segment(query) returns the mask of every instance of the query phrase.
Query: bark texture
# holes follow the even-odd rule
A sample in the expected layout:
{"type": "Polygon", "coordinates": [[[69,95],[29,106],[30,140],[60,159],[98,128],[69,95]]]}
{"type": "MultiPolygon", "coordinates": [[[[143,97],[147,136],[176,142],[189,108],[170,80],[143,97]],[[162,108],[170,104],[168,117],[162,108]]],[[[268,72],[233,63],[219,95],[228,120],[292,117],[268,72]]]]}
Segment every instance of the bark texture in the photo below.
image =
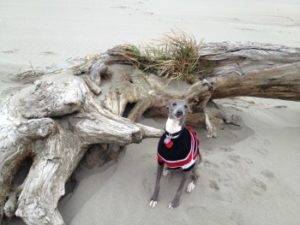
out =
{"type": "Polygon", "coordinates": [[[101,55],[86,59],[82,64],[78,65],[71,70],[65,70],[58,74],[44,75],[32,84],[19,91],[13,96],[3,101],[0,110],[0,222],[15,215],[22,218],[27,225],[60,225],[65,224],[57,208],[58,201],[65,194],[65,184],[87,151],[97,146],[107,152],[111,149],[122,149],[130,143],[137,143],[148,137],[159,137],[163,131],[135,122],[145,113],[151,116],[166,116],[165,104],[172,98],[183,98],[188,100],[192,106],[193,112],[187,122],[197,126],[204,124],[208,130],[208,136],[216,137],[216,129],[215,124],[228,123],[235,123],[231,116],[217,109],[211,101],[218,98],[225,98],[239,96],[249,96],[275,98],[300,101],[300,49],[256,43],[237,44],[223,43],[209,43],[204,45],[200,52],[202,65],[211,67],[209,74],[198,76],[198,80],[191,85],[178,81],[170,81],[152,74],[146,74],[131,65],[122,53],[122,47],[116,47],[101,55]],[[29,158],[33,161],[24,181],[20,182],[15,181],[15,177],[23,161],[29,158]]]}

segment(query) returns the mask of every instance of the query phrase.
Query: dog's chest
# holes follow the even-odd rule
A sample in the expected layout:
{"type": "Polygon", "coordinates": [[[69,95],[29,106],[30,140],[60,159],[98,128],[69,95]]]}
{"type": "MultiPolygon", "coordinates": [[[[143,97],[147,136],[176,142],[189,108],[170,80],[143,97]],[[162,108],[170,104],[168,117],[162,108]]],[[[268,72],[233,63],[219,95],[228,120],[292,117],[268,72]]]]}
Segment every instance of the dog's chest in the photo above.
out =
{"type": "Polygon", "coordinates": [[[181,160],[187,157],[187,156],[190,152],[191,148],[191,137],[188,130],[185,128],[183,128],[178,137],[173,139],[172,138],[169,140],[173,142],[172,147],[167,146],[166,141],[164,140],[168,139],[168,137],[166,133],[161,137],[158,146],[158,154],[164,158],[164,159],[172,161],[181,160]]]}
{"type": "Polygon", "coordinates": [[[174,119],[168,118],[165,126],[166,131],[168,131],[170,133],[175,133],[179,132],[182,128],[182,127],[179,123],[179,121],[174,119]]]}

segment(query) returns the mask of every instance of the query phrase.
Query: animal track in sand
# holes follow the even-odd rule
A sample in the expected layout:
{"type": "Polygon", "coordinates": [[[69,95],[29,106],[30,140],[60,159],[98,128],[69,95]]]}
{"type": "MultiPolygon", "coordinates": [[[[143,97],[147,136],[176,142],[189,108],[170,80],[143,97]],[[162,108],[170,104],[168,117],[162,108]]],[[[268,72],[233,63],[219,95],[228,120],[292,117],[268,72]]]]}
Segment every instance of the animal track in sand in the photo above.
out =
{"type": "Polygon", "coordinates": [[[230,162],[226,161],[221,163],[223,167],[224,166],[225,168],[229,168],[229,169],[233,168],[233,164],[230,162]]]}
{"type": "Polygon", "coordinates": [[[45,52],[41,52],[41,54],[48,55],[56,55],[56,53],[51,51],[43,51],[45,52]]]}
{"type": "Polygon", "coordinates": [[[245,158],[245,162],[248,164],[253,164],[253,161],[251,159],[247,158],[245,158]]]}
{"type": "Polygon", "coordinates": [[[220,188],[217,181],[213,180],[209,180],[209,186],[212,190],[213,189],[217,191],[221,189],[220,188]]]}
{"type": "Polygon", "coordinates": [[[267,169],[263,170],[260,172],[264,177],[265,177],[269,179],[273,179],[275,176],[273,172],[267,169]]]}
{"type": "Polygon", "coordinates": [[[229,161],[233,162],[234,163],[244,163],[244,162],[248,164],[253,164],[253,161],[249,158],[245,158],[240,156],[236,154],[230,154],[229,156],[228,154],[229,161]]]}
{"type": "Polygon", "coordinates": [[[128,7],[124,5],[120,5],[118,6],[114,6],[110,8],[117,9],[127,9],[128,7]]]}
{"type": "Polygon", "coordinates": [[[19,49],[13,49],[9,50],[1,51],[1,53],[10,54],[12,54],[19,51],[19,49]]]}
{"type": "Polygon", "coordinates": [[[263,194],[266,190],[267,192],[267,185],[263,182],[260,180],[256,178],[252,178],[250,182],[250,188],[254,194],[259,195],[263,194]]]}
{"type": "Polygon", "coordinates": [[[219,184],[220,182],[221,186],[226,187],[232,187],[234,183],[235,177],[236,176],[232,173],[229,173],[225,174],[221,176],[217,179],[218,181],[217,183],[219,184]]]}
{"type": "Polygon", "coordinates": [[[234,149],[231,147],[220,147],[220,151],[221,150],[225,152],[232,152],[234,149]]]}
{"type": "Polygon", "coordinates": [[[251,146],[250,148],[254,150],[261,155],[265,157],[266,156],[269,154],[269,150],[268,149],[271,143],[270,140],[266,139],[263,139],[255,138],[253,139],[258,141],[256,142],[255,146],[251,146]]]}
{"type": "Polygon", "coordinates": [[[219,168],[219,164],[218,166],[217,164],[207,160],[204,160],[203,162],[203,166],[206,168],[215,168],[215,169],[219,168]]]}
{"type": "Polygon", "coordinates": [[[235,154],[230,154],[228,157],[230,161],[234,162],[235,163],[240,163],[241,161],[241,157],[239,155],[235,154]]]}
{"type": "Polygon", "coordinates": [[[263,148],[258,148],[260,149],[256,149],[257,151],[258,152],[264,156],[268,155],[269,151],[267,149],[263,148]]]}
{"type": "Polygon", "coordinates": [[[113,6],[110,8],[115,9],[119,9],[124,10],[132,12],[128,14],[131,15],[133,14],[131,13],[140,12],[138,13],[143,13],[149,15],[154,15],[154,12],[150,11],[146,11],[142,8],[138,7],[142,4],[144,3],[140,1],[139,1],[137,5],[137,7],[125,6],[126,5],[113,6]]]}
{"type": "Polygon", "coordinates": [[[266,148],[262,147],[262,148],[251,147],[251,149],[255,150],[257,152],[261,155],[263,156],[267,156],[269,153],[269,152],[266,148]]]}

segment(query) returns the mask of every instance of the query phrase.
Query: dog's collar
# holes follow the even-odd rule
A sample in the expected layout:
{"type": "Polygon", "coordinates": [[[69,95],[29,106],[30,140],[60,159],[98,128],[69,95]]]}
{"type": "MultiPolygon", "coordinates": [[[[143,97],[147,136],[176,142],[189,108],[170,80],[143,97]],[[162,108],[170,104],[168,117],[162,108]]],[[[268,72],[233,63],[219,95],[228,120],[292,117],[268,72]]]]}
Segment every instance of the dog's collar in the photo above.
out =
{"type": "Polygon", "coordinates": [[[164,130],[167,138],[168,137],[170,139],[175,139],[179,137],[183,129],[182,129],[179,131],[175,133],[172,133],[172,134],[166,131],[165,127],[164,130]]]}

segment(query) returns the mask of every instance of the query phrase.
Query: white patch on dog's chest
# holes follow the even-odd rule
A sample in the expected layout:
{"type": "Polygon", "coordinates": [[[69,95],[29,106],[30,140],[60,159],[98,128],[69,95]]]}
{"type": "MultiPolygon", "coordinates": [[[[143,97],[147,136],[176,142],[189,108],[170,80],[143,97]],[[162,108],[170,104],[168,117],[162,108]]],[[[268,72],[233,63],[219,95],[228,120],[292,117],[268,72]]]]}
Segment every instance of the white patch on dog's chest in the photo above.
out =
{"type": "Polygon", "coordinates": [[[165,128],[167,132],[171,134],[179,132],[182,128],[183,127],[179,125],[179,121],[174,119],[168,118],[166,124],[165,128]]]}

